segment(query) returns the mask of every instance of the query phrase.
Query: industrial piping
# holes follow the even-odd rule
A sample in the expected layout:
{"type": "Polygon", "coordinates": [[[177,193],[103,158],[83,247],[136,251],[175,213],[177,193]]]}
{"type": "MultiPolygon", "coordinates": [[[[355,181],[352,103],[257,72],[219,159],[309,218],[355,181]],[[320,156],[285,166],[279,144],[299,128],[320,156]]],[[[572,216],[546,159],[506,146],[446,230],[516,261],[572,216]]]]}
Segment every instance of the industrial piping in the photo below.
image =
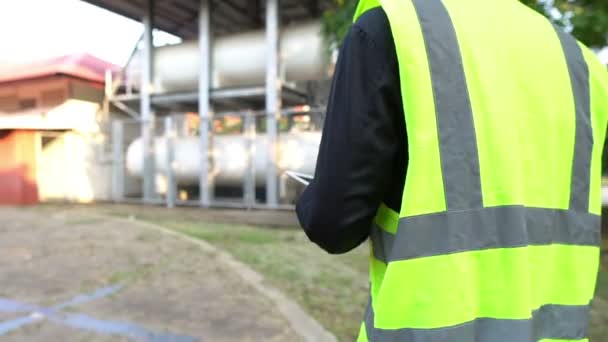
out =
{"type": "MultiPolygon", "coordinates": [[[[214,44],[212,69],[213,87],[231,87],[263,84],[265,79],[266,55],[266,45],[264,31],[253,31],[217,39],[214,44]]],[[[282,33],[281,38],[282,77],[288,82],[321,79],[329,77],[330,59],[324,47],[320,24],[316,21],[287,27],[282,33]]],[[[154,81],[155,91],[161,93],[191,91],[197,89],[200,64],[198,44],[194,41],[181,44],[156,48],[154,57],[155,75],[154,81]]],[[[226,186],[236,186],[241,184],[248,171],[249,153],[246,148],[248,142],[246,136],[236,135],[216,135],[214,139],[212,155],[214,168],[212,171],[216,184],[226,186]]],[[[313,173],[320,139],[320,132],[293,132],[280,135],[278,167],[284,170],[292,170],[304,173],[313,173]]],[[[174,157],[173,170],[178,184],[187,186],[198,184],[200,171],[199,159],[192,157],[199,154],[199,142],[197,137],[177,138],[174,143],[174,157]]],[[[255,146],[252,158],[254,164],[256,185],[264,185],[267,163],[268,144],[266,136],[260,133],[251,144],[255,146]]],[[[128,148],[126,158],[128,172],[138,178],[142,177],[142,140],[137,138],[128,148]]],[[[166,138],[156,138],[154,151],[157,175],[164,175],[167,170],[166,161],[166,138]]],[[[135,62],[127,69],[128,79],[139,80],[139,67],[135,62]]]]}
{"type": "MultiPolygon", "coordinates": [[[[212,68],[212,88],[218,88],[259,85],[265,82],[266,52],[266,45],[264,31],[252,31],[219,38],[215,41],[212,49],[213,53],[212,68]]],[[[321,25],[317,22],[310,22],[302,24],[292,25],[283,30],[281,36],[281,51],[280,55],[282,68],[281,73],[282,78],[288,82],[321,79],[329,78],[330,68],[330,57],[324,46],[321,31],[321,25]]],[[[198,89],[198,78],[200,67],[200,55],[197,42],[191,42],[155,48],[154,59],[154,88],[156,93],[168,93],[184,91],[192,91],[198,89]]],[[[139,86],[140,58],[135,58],[127,71],[127,79],[134,81],[134,86],[139,86]]]]}
{"type": "MultiPolygon", "coordinates": [[[[259,186],[265,184],[265,172],[267,156],[267,138],[263,135],[258,135],[253,141],[253,154],[247,150],[247,137],[239,135],[219,135],[214,137],[214,147],[211,153],[214,163],[211,172],[214,176],[216,184],[223,186],[240,186],[248,171],[250,156],[255,172],[255,183],[259,186]]],[[[281,135],[279,139],[279,152],[278,167],[282,170],[291,170],[309,174],[314,173],[315,165],[321,136],[319,132],[294,132],[281,135]]],[[[178,138],[174,143],[174,160],[172,167],[178,184],[184,186],[197,185],[200,172],[200,164],[194,156],[198,155],[198,137],[178,138]]],[[[129,173],[134,176],[141,177],[142,173],[142,139],[137,139],[128,148],[126,158],[126,166],[129,173]]],[[[156,171],[161,179],[167,172],[167,144],[165,138],[155,138],[155,149],[156,171]]],[[[162,192],[164,187],[158,186],[158,190],[162,192]]]]}

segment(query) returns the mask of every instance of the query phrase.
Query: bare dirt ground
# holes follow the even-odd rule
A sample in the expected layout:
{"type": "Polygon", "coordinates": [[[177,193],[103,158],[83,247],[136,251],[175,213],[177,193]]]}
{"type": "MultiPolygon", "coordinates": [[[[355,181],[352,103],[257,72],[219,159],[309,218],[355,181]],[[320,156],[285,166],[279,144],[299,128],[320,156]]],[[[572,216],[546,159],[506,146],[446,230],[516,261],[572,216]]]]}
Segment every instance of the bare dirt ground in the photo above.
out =
{"type": "Polygon", "coordinates": [[[97,218],[72,212],[59,211],[50,208],[0,208],[0,340],[5,341],[115,341],[128,340],[171,341],[296,341],[300,340],[269,300],[242,282],[240,277],[216,262],[214,254],[203,252],[196,246],[174,237],[146,228],[136,221],[97,218]]]}

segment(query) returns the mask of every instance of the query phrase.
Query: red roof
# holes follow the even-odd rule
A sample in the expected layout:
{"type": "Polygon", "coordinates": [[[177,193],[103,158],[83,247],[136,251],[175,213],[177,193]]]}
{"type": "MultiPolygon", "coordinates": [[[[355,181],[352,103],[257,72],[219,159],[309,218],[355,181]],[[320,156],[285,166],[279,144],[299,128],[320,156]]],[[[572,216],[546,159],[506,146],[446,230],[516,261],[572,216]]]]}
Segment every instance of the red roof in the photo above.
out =
{"type": "Polygon", "coordinates": [[[0,75],[0,83],[5,83],[36,79],[52,76],[60,75],[72,77],[100,83],[104,84],[106,70],[118,71],[119,67],[115,65],[88,54],[74,54],[55,58],[17,67],[0,75]]]}

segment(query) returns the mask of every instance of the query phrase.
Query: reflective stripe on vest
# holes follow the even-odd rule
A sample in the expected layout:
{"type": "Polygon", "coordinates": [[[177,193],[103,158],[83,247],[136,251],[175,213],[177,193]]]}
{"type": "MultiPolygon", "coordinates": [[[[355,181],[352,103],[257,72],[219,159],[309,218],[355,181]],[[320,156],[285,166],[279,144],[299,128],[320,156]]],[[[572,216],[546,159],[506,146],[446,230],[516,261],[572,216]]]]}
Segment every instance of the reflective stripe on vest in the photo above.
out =
{"type": "Polygon", "coordinates": [[[546,305],[534,311],[531,319],[522,319],[518,320],[506,319],[481,318],[456,326],[433,329],[410,329],[382,330],[373,328],[373,309],[370,302],[366,311],[364,324],[367,335],[369,341],[392,341],[396,342],[407,341],[436,342],[434,341],[457,342],[487,341],[492,342],[509,342],[530,341],[531,336],[533,341],[538,341],[546,339],[574,341],[583,340],[587,337],[588,333],[590,310],[590,305],[578,306],[546,305]]]}
{"type": "Polygon", "coordinates": [[[390,233],[375,225],[371,232],[374,256],[384,263],[463,252],[500,248],[511,248],[557,244],[585,246],[598,246],[601,241],[601,233],[597,228],[600,224],[600,217],[593,214],[562,210],[505,206],[473,210],[441,213],[400,219],[396,235],[390,233]]]}
{"type": "Polygon", "coordinates": [[[371,273],[372,284],[390,307],[380,306],[381,312],[374,312],[374,303],[379,298],[370,299],[360,339],[372,341],[431,342],[441,341],[458,342],[506,342],[550,339],[563,340],[582,340],[586,338],[589,321],[589,296],[594,286],[589,279],[573,279],[572,269],[579,269],[582,275],[593,274],[600,240],[600,217],[590,212],[591,169],[594,147],[589,69],[580,46],[572,37],[557,29],[555,38],[559,40],[564,54],[571,86],[575,112],[574,152],[568,209],[541,208],[518,205],[484,207],[478,141],[469,88],[457,33],[448,10],[441,0],[371,0],[359,5],[357,15],[372,7],[394,3],[398,1],[411,2],[417,16],[425,45],[434,103],[441,173],[445,198],[445,211],[404,217],[385,207],[381,208],[371,235],[374,262],[384,263],[382,274],[392,268],[391,278],[379,285],[378,275],[371,273]],[[399,311],[399,303],[435,305],[448,297],[451,304],[458,303],[462,308],[446,307],[444,311],[455,312],[426,317],[423,313],[399,311]],[[526,284],[513,284],[514,289],[492,287],[490,278],[481,286],[479,279],[492,276],[500,277],[504,265],[509,277],[531,280],[526,284]],[[445,274],[423,275],[434,280],[422,294],[412,290],[420,287],[409,287],[408,278],[428,269],[443,270],[445,274]],[[533,259],[539,266],[550,259],[553,263],[545,269],[530,269],[533,259]],[[529,298],[515,298],[524,291],[519,286],[531,286],[529,298]],[[467,291],[477,285],[486,290],[477,296],[467,291]],[[383,320],[379,327],[376,314],[383,314],[383,320]],[[500,294],[515,294],[495,297],[493,290],[500,294]],[[419,296],[415,302],[404,298],[419,296]],[[411,326],[402,325],[404,321],[413,322],[411,326]],[[402,319],[396,316],[415,317],[410,319],[402,319]]]}
{"type": "Polygon", "coordinates": [[[570,199],[570,209],[585,212],[589,212],[590,177],[591,169],[591,160],[593,145],[593,136],[591,124],[591,106],[589,70],[580,47],[575,39],[565,33],[560,28],[556,27],[555,28],[565,54],[574,95],[576,113],[575,130],[575,146],[572,181],[570,199]]]}

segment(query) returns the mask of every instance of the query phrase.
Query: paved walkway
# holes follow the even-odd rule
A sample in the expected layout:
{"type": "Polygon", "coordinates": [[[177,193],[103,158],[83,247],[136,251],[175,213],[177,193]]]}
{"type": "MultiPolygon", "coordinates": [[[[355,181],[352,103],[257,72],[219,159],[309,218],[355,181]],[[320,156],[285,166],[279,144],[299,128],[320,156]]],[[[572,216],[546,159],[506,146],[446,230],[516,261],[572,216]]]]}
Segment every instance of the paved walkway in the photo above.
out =
{"type": "Polygon", "coordinates": [[[301,340],[270,300],[245,282],[221,261],[218,256],[178,237],[165,234],[134,221],[97,218],[72,212],[55,212],[50,208],[0,208],[0,340],[5,341],[104,341],[128,340],[161,341],[297,341],[301,340]]]}

